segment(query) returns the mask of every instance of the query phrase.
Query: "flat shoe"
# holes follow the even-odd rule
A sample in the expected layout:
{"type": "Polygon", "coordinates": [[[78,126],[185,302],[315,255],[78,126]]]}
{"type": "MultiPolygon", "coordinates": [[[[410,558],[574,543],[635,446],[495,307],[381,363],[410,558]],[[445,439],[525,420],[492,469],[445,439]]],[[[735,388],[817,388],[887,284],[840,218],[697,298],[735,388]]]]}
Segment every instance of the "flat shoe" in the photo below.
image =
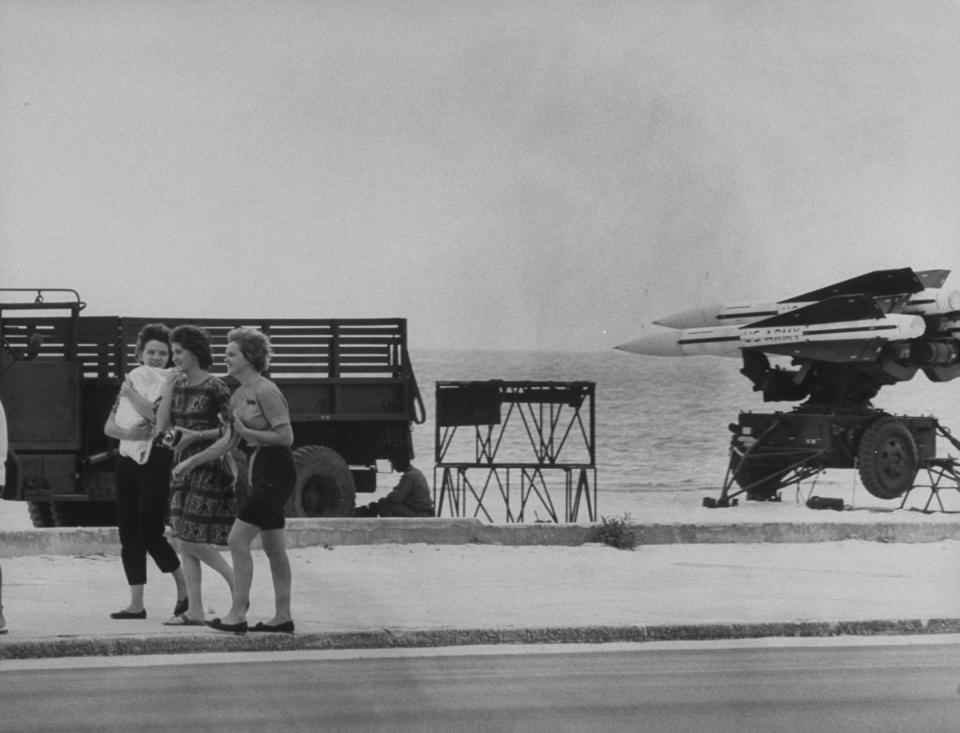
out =
{"type": "Polygon", "coordinates": [[[185,613],[181,613],[162,623],[162,625],[169,626],[204,626],[205,624],[204,620],[193,619],[189,618],[185,613]]]}
{"type": "Polygon", "coordinates": [[[142,620],[147,618],[147,614],[145,610],[138,612],[131,612],[124,610],[116,612],[110,614],[110,618],[117,620],[142,620]]]}
{"type": "Polygon", "coordinates": [[[175,605],[173,612],[173,616],[179,616],[183,614],[188,610],[189,602],[189,598],[184,598],[182,599],[178,599],[175,605]]]}
{"type": "Polygon", "coordinates": [[[275,625],[270,625],[259,622],[249,630],[253,632],[274,632],[293,633],[295,629],[294,622],[291,620],[275,625]]]}
{"type": "Polygon", "coordinates": [[[207,621],[206,625],[215,630],[239,634],[245,634],[248,630],[248,625],[246,621],[243,621],[236,624],[226,624],[222,622],[220,618],[215,618],[211,621],[207,621]]]}

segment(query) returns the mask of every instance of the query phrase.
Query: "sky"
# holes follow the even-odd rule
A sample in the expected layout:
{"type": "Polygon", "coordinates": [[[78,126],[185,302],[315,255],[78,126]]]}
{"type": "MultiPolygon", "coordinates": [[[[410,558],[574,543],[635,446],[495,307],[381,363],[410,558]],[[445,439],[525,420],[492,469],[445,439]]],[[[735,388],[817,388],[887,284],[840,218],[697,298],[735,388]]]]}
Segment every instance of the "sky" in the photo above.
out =
{"type": "MultiPolygon", "coordinates": [[[[0,0],[0,287],[75,288],[93,315],[196,317],[406,317],[412,348],[600,351],[647,332],[653,319],[706,303],[779,299],[880,268],[957,269],[960,237],[960,8],[958,0],[634,0],[203,1],[0,0]]],[[[946,283],[960,289],[960,273],[946,283]]]]}

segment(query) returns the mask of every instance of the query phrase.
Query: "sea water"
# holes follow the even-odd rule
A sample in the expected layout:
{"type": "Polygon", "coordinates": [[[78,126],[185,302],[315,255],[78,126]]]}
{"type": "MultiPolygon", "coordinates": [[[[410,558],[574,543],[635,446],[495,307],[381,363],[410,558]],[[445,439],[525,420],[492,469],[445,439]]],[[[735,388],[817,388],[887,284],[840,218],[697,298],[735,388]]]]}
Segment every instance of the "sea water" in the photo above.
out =
{"type": "MultiPolygon", "coordinates": [[[[595,383],[595,442],[598,491],[601,497],[608,492],[691,491],[719,494],[726,474],[731,434],[727,426],[736,422],[740,411],[770,412],[791,410],[797,403],[785,402],[764,403],[761,394],[753,391],[751,382],[739,372],[741,360],[721,357],[648,357],[611,350],[602,352],[574,352],[412,351],[411,358],[425,405],[426,422],[413,428],[418,465],[425,469],[433,465],[435,454],[435,394],[437,381],[505,380],[558,381],[589,381],[595,383]]],[[[872,405],[896,415],[933,415],[960,440],[960,380],[932,384],[921,371],[914,379],[882,388],[872,405]]],[[[831,470],[819,479],[829,486],[831,482],[847,484],[856,479],[852,470],[831,470]]],[[[938,455],[959,454],[946,440],[938,439],[938,455]]]]}

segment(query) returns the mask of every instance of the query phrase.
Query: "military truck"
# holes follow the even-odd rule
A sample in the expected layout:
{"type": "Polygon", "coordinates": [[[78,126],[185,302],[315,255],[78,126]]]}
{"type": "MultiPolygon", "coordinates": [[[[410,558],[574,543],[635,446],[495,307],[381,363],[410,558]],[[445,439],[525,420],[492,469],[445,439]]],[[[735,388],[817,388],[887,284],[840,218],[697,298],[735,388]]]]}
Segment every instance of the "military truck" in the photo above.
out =
{"type": "MultiPolygon", "coordinates": [[[[126,373],[136,366],[136,335],[146,323],[161,322],[171,327],[190,323],[210,333],[215,361],[212,371],[234,389],[237,382],[227,377],[221,360],[229,331],[240,326],[256,327],[269,336],[274,352],[267,376],[279,385],[289,404],[295,439],[296,487],[286,508],[287,516],[350,516],[357,492],[375,492],[378,460],[385,460],[393,449],[405,449],[413,456],[412,425],[425,421],[424,407],[408,353],[406,319],[224,319],[98,316],[81,315],[86,305],[75,290],[0,288],[0,398],[6,411],[10,444],[3,500],[27,501],[34,526],[109,526],[115,524],[115,464],[119,445],[102,431],[126,373]]],[[[239,469],[238,492],[245,491],[246,456],[236,451],[239,469]]]]}

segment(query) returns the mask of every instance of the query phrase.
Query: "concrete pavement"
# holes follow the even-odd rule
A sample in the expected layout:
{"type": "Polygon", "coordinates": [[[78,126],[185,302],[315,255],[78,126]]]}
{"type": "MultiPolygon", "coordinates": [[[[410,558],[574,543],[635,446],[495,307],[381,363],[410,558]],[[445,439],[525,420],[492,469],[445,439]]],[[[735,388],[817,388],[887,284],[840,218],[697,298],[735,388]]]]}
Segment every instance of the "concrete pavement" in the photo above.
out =
{"type": "MultiPolygon", "coordinates": [[[[740,513],[709,514],[714,520],[635,525],[641,544],[632,552],[588,542],[589,525],[487,525],[471,520],[292,520],[289,533],[294,580],[295,634],[224,634],[202,627],[163,627],[175,601],[174,584],[151,567],[146,594],[148,620],[113,621],[108,614],[125,606],[127,596],[113,530],[83,529],[25,530],[0,533],[4,604],[9,633],[0,637],[0,658],[312,648],[338,648],[546,642],[585,642],[872,634],[960,633],[960,522],[955,515],[925,515],[905,510],[867,517],[810,511],[795,513],[770,504],[740,513]]],[[[250,623],[272,616],[272,587],[264,554],[257,553],[250,623]]],[[[225,613],[230,602],[226,586],[219,577],[205,568],[204,591],[208,619],[225,613]]]]}

